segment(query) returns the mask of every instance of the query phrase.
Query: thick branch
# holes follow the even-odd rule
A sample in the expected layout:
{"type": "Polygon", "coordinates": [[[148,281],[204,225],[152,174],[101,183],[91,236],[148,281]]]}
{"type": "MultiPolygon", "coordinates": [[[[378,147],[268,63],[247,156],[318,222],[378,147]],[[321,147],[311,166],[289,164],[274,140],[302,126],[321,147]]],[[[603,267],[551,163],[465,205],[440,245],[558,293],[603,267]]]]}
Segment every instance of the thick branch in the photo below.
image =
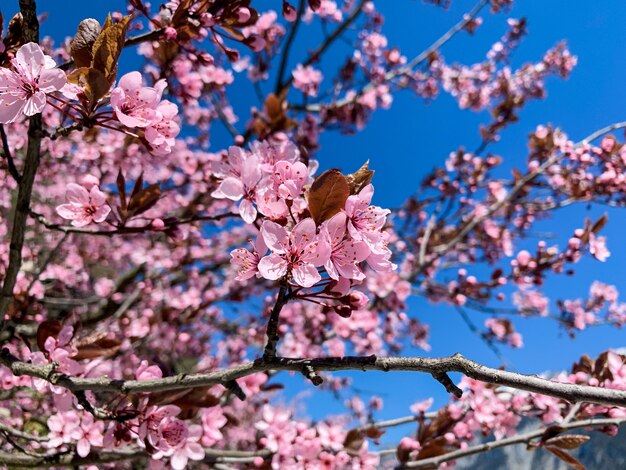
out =
{"type": "Polygon", "coordinates": [[[73,391],[85,390],[118,392],[124,394],[153,392],[209,386],[218,384],[225,385],[232,381],[255,373],[271,371],[293,371],[300,372],[304,366],[311,366],[317,371],[366,371],[371,370],[386,371],[408,371],[428,373],[432,375],[451,372],[459,372],[479,381],[559,398],[572,403],[585,402],[613,406],[626,407],[626,391],[552,381],[538,376],[510,372],[485,366],[465,358],[459,354],[442,358],[354,356],[319,358],[313,359],[277,357],[269,361],[258,360],[241,364],[230,368],[212,371],[208,373],[184,374],[152,380],[118,380],[105,377],[95,378],[83,378],[68,376],[58,372],[50,365],[36,365],[21,361],[12,355],[6,348],[0,354],[0,363],[10,369],[17,376],[25,375],[40,378],[73,391]]]}
{"type": "MultiPolygon", "coordinates": [[[[497,448],[519,444],[527,444],[534,439],[541,437],[545,434],[546,429],[542,428],[530,432],[499,440],[489,442],[464,449],[462,449],[438,456],[406,463],[398,468],[438,468],[442,463],[473,455],[480,453],[491,451],[497,448]]],[[[564,430],[569,430],[590,427],[595,427],[611,425],[622,425],[625,421],[624,417],[619,419],[590,419],[572,422],[558,425],[564,430]]]]}
{"type": "MultiPolygon", "coordinates": [[[[22,178],[19,184],[12,225],[9,258],[9,265],[6,271],[0,296],[0,322],[4,328],[5,316],[13,300],[13,291],[22,262],[22,250],[24,242],[26,225],[29,213],[33,186],[40,159],[40,148],[42,136],[42,120],[41,113],[30,117],[28,133],[28,145],[25,158],[22,178]]],[[[39,42],[39,25],[36,13],[36,4],[34,0],[20,0],[20,9],[24,19],[24,41],[39,42]]]]}
{"type": "Polygon", "coordinates": [[[276,347],[279,340],[278,331],[279,318],[280,312],[284,306],[288,301],[288,285],[282,282],[276,302],[272,310],[268,321],[266,333],[267,339],[267,343],[265,347],[263,358],[267,361],[272,360],[276,354],[276,347]]]}

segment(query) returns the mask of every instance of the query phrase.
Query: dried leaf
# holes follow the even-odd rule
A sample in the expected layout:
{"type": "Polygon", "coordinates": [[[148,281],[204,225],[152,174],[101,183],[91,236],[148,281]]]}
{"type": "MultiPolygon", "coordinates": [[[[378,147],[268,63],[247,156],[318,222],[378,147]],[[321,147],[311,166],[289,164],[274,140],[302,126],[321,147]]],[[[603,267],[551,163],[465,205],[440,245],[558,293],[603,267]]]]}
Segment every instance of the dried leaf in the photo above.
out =
{"type": "Polygon", "coordinates": [[[608,221],[608,217],[606,213],[605,213],[592,224],[591,231],[592,233],[596,234],[606,225],[608,221]]]}
{"type": "Polygon", "coordinates": [[[108,337],[108,333],[104,332],[99,332],[80,339],[76,345],[78,351],[72,358],[76,360],[87,359],[92,359],[98,357],[109,357],[115,354],[119,349],[121,345],[120,341],[116,339],[108,337]]]}
{"type": "Polygon", "coordinates": [[[385,431],[381,429],[374,426],[369,427],[363,431],[364,434],[367,438],[375,440],[380,438],[381,436],[385,434],[385,431]]]}
{"type": "Polygon", "coordinates": [[[52,337],[57,338],[59,333],[62,329],[62,325],[60,321],[56,320],[44,320],[39,326],[37,330],[37,344],[40,351],[45,351],[45,342],[48,337],[52,337]]]}
{"type": "Polygon", "coordinates": [[[350,194],[350,188],[346,178],[338,169],[332,169],[326,171],[316,178],[312,184],[308,196],[308,202],[309,210],[313,218],[318,225],[336,214],[344,208],[346,201],[350,194]]]}
{"type": "Polygon", "coordinates": [[[585,466],[577,459],[565,451],[557,447],[551,446],[547,446],[544,448],[553,454],[569,466],[577,470],[586,470],[585,466]]]}
{"type": "Polygon", "coordinates": [[[353,451],[355,452],[359,450],[362,446],[365,440],[362,432],[358,429],[353,429],[347,432],[343,445],[345,449],[349,451],[353,451]]]}
{"type": "Polygon", "coordinates": [[[74,63],[78,67],[90,67],[92,62],[93,55],[92,57],[93,46],[101,31],[101,26],[99,22],[92,18],[87,18],[80,22],[76,34],[70,44],[70,50],[74,63]]]}
{"type": "Polygon", "coordinates": [[[77,84],[84,88],[87,99],[91,104],[95,103],[107,94],[111,85],[108,81],[103,72],[95,69],[84,67],[82,67],[71,72],[67,77],[69,82],[77,84]]]}
{"type": "Polygon", "coordinates": [[[118,23],[113,23],[110,15],[109,15],[99,35],[93,45],[91,68],[102,72],[110,86],[115,82],[118,61],[124,46],[126,33],[131,16],[125,16],[118,23]]]}
{"type": "Polygon", "coordinates": [[[448,448],[446,446],[446,439],[442,436],[430,441],[425,443],[421,448],[416,459],[419,460],[437,456],[442,455],[448,452],[448,448]]]}
{"type": "Polygon", "coordinates": [[[154,206],[158,201],[161,194],[159,184],[155,182],[155,184],[150,185],[143,189],[132,195],[128,205],[128,210],[131,215],[135,216],[145,212],[154,206]]]}
{"type": "Polygon", "coordinates": [[[124,176],[120,168],[116,181],[118,192],[120,199],[120,206],[122,211],[126,211],[127,207],[126,195],[125,186],[126,184],[124,176]]]}
{"type": "Polygon", "coordinates": [[[545,441],[546,446],[554,446],[563,449],[576,449],[589,440],[590,440],[590,436],[586,435],[576,434],[568,434],[570,435],[565,435],[554,437],[545,441]]]}
{"type": "Polygon", "coordinates": [[[354,195],[359,193],[364,187],[371,183],[372,178],[374,174],[374,171],[369,169],[369,159],[355,172],[346,176],[350,189],[350,194],[354,195]]]}

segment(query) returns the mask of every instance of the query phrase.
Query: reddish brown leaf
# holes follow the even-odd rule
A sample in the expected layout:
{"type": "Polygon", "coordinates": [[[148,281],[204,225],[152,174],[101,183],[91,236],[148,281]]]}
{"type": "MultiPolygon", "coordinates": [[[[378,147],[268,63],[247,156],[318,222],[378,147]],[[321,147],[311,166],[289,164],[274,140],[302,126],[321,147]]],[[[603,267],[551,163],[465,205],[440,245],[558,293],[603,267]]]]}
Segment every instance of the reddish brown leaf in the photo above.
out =
{"type": "Polygon", "coordinates": [[[44,320],[39,326],[37,330],[37,344],[40,351],[45,351],[45,342],[48,337],[52,337],[57,338],[59,333],[62,329],[62,325],[60,321],[56,320],[44,320]]]}
{"type": "Polygon", "coordinates": [[[128,210],[131,215],[138,215],[147,211],[157,203],[161,194],[159,184],[155,183],[150,185],[143,189],[132,195],[128,205],[128,210]]]}
{"type": "Polygon", "coordinates": [[[592,224],[591,231],[592,233],[596,234],[606,225],[608,221],[608,217],[606,213],[605,213],[592,224]]]}
{"type": "Polygon", "coordinates": [[[544,448],[553,454],[569,466],[577,470],[586,470],[585,466],[577,459],[565,451],[557,447],[551,446],[547,446],[544,448]]]}
{"type": "Polygon", "coordinates": [[[78,351],[73,357],[74,360],[89,359],[100,357],[109,357],[115,354],[119,349],[121,345],[120,341],[116,339],[108,337],[108,333],[104,332],[99,332],[80,339],[76,344],[78,351]]]}
{"type": "Polygon", "coordinates": [[[109,15],[98,36],[93,45],[91,68],[102,72],[110,86],[114,83],[117,72],[117,64],[123,48],[128,24],[131,18],[130,16],[125,16],[118,23],[113,23],[110,15],[109,15]]]}
{"type": "Polygon", "coordinates": [[[313,218],[318,225],[336,214],[344,208],[346,201],[350,194],[350,188],[346,178],[338,169],[332,169],[326,171],[316,178],[309,191],[308,198],[308,202],[309,210],[313,218]]]}
{"type": "Polygon", "coordinates": [[[579,447],[590,439],[590,436],[586,435],[576,434],[568,434],[570,435],[565,435],[554,437],[545,441],[546,446],[554,446],[563,449],[575,449],[579,447]]]}
{"type": "Polygon", "coordinates": [[[364,434],[367,438],[375,440],[380,438],[381,436],[385,434],[385,431],[381,429],[374,426],[370,426],[363,431],[364,434]]]}
{"type": "Polygon", "coordinates": [[[346,450],[351,451],[358,451],[364,443],[364,437],[362,432],[358,429],[353,429],[347,432],[343,445],[346,450]]]}
{"type": "Polygon", "coordinates": [[[369,169],[369,159],[355,172],[346,176],[350,189],[350,194],[354,195],[359,193],[364,187],[371,183],[372,178],[374,174],[374,171],[369,169]]]}

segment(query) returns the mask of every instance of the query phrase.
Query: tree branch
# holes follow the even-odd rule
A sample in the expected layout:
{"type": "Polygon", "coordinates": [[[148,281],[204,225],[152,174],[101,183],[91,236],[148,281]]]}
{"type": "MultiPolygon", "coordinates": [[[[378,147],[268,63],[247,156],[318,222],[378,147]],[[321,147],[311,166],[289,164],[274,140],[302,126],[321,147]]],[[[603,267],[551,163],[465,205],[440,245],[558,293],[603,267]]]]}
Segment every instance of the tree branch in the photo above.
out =
{"type": "Polygon", "coordinates": [[[272,360],[276,354],[276,347],[279,340],[278,331],[279,316],[282,309],[288,301],[288,285],[283,282],[280,287],[276,302],[271,312],[266,331],[267,343],[264,350],[263,358],[266,362],[272,360]]]}
{"type": "Polygon", "coordinates": [[[458,372],[479,381],[559,398],[572,403],[585,402],[611,406],[626,407],[626,391],[591,386],[557,382],[534,375],[528,375],[491,368],[465,358],[459,354],[444,358],[355,356],[312,358],[299,358],[277,357],[271,360],[260,359],[235,366],[206,373],[184,374],[157,379],[145,380],[122,380],[105,377],[95,378],[84,378],[69,376],[57,371],[50,365],[36,365],[21,361],[4,348],[0,353],[0,363],[10,369],[14,375],[20,376],[25,375],[42,379],[72,391],[89,390],[96,392],[109,391],[123,394],[156,392],[216,385],[226,385],[232,381],[252,374],[274,370],[301,372],[303,367],[308,366],[312,367],[317,371],[408,371],[428,373],[432,375],[453,372],[458,372]]]}
{"type": "MultiPolygon", "coordinates": [[[[6,271],[0,296],[0,330],[4,329],[5,323],[5,317],[13,300],[13,292],[19,271],[22,264],[22,250],[24,242],[26,225],[29,213],[33,186],[40,159],[40,148],[42,136],[42,118],[41,113],[30,117],[28,133],[28,144],[25,158],[22,178],[18,186],[18,191],[12,225],[8,267],[6,271]]],[[[39,25],[36,12],[36,4],[34,0],[19,0],[20,8],[23,18],[24,38],[25,42],[39,42],[39,25]]]]}
{"type": "MultiPolygon", "coordinates": [[[[480,453],[487,452],[502,447],[519,444],[527,444],[532,440],[540,437],[545,434],[546,428],[540,429],[508,438],[489,442],[475,446],[457,450],[449,453],[434,457],[410,462],[400,466],[397,468],[438,468],[442,463],[473,455],[480,453]]],[[[564,430],[569,430],[583,428],[593,426],[622,425],[626,420],[626,418],[608,419],[602,419],[595,418],[558,425],[564,430]]]]}
{"type": "Polygon", "coordinates": [[[7,164],[9,172],[15,181],[19,184],[21,181],[21,176],[15,165],[15,164],[9,145],[6,132],[3,124],[0,124],[0,137],[2,141],[2,145],[3,151],[4,156],[7,161],[7,164]]]}

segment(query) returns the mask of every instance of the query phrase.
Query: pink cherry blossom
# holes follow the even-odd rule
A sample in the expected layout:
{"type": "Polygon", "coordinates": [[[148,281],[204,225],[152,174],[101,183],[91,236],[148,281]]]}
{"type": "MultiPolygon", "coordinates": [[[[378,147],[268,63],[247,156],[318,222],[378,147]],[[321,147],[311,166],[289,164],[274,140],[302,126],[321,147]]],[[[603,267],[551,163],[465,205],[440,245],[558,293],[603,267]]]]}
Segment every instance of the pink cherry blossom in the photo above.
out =
{"type": "Polygon", "coordinates": [[[305,67],[300,64],[298,64],[296,68],[292,73],[294,80],[294,87],[309,96],[317,96],[318,90],[323,77],[321,72],[315,69],[310,65],[305,67]]]}
{"type": "Polygon", "coordinates": [[[597,236],[592,233],[589,236],[589,249],[592,255],[598,260],[602,262],[606,261],[611,254],[606,245],[606,237],[602,236],[597,236]]]}
{"type": "Polygon", "coordinates": [[[30,42],[20,47],[11,63],[12,69],[0,67],[0,123],[10,123],[15,121],[20,115],[31,116],[42,112],[46,104],[46,95],[62,89],[66,82],[66,76],[63,71],[55,68],[56,64],[50,56],[45,55],[38,44],[30,42]]]}
{"type": "Polygon", "coordinates": [[[170,464],[174,470],[181,470],[187,467],[187,464],[190,459],[195,461],[202,460],[205,454],[204,450],[198,442],[202,435],[202,428],[198,425],[193,425],[189,426],[183,421],[179,419],[171,417],[167,417],[158,425],[158,434],[157,447],[159,451],[153,455],[153,459],[159,459],[165,456],[170,458],[170,464]]]}
{"type": "Polygon", "coordinates": [[[118,120],[124,125],[131,128],[138,127],[146,127],[160,121],[161,117],[160,113],[157,109],[163,91],[166,85],[164,79],[157,82],[154,87],[144,87],[141,72],[130,72],[120,78],[118,85],[111,93],[111,105],[118,120]]]}
{"type": "Polygon", "coordinates": [[[363,261],[370,255],[370,250],[366,243],[360,241],[356,241],[345,237],[347,230],[347,217],[344,212],[340,212],[324,223],[322,230],[332,248],[330,257],[325,264],[325,268],[332,279],[339,280],[340,276],[349,279],[362,280],[366,277],[357,265],[363,261]]]}
{"type": "Polygon", "coordinates": [[[86,226],[92,222],[99,223],[104,221],[112,209],[106,204],[106,195],[95,184],[89,191],[83,186],[73,183],[68,183],[66,193],[66,199],[70,202],[57,206],[56,210],[59,215],[64,218],[72,221],[72,225],[78,227],[86,226]]]}
{"type": "Polygon", "coordinates": [[[180,127],[175,119],[178,113],[178,106],[167,100],[163,100],[156,108],[157,113],[156,116],[160,116],[160,120],[156,120],[146,128],[145,137],[150,145],[152,152],[157,155],[164,155],[170,153],[172,148],[175,144],[175,137],[180,133],[180,127]]]}
{"type": "Polygon", "coordinates": [[[277,280],[289,274],[293,276],[295,282],[304,287],[310,287],[322,279],[316,267],[325,265],[330,255],[330,246],[327,240],[317,234],[315,223],[310,217],[299,222],[291,231],[271,221],[265,221],[260,229],[266,244],[273,253],[262,258],[258,266],[259,271],[264,278],[272,280],[277,280]]]}
{"type": "Polygon", "coordinates": [[[260,261],[267,253],[267,247],[262,235],[259,234],[254,245],[253,252],[251,252],[244,248],[235,249],[231,253],[231,262],[240,268],[236,277],[237,280],[242,281],[249,279],[255,276],[259,276],[258,265],[260,261]]]}
{"type": "Polygon", "coordinates": [[[248,223],[253,223],[257,215],[257,210],[254,205],[258,185],[262,177],[262,173],[259,158],[255,155],[251,155],[238,147],[231,147],[229,150],[229,161],[225,178],[221,182],[219,186],[212,194],[213,197],[218,199],[225,198],[235,201],[242,200],[239,206],[239,212],[243,220],[248,223]]]}

